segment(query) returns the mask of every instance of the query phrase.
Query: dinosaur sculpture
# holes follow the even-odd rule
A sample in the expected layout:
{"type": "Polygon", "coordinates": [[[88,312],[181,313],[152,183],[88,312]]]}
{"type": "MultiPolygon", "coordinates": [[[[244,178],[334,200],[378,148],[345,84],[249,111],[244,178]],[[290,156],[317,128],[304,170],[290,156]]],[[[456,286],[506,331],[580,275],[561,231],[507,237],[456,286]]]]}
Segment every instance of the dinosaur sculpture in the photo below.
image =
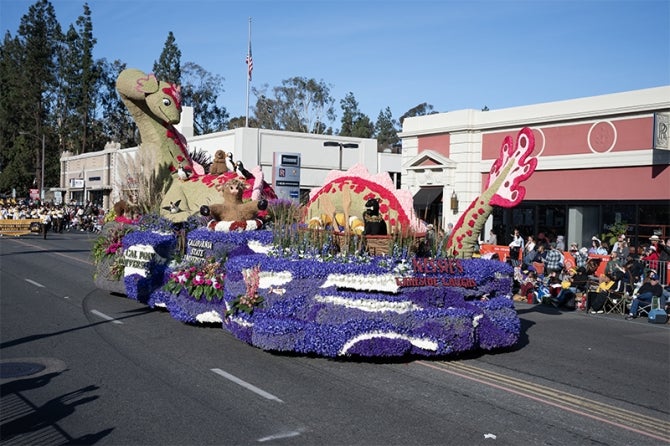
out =
{"type": "Polygon", "coordinates": [[[153,74],[148,74],[136,69],[126,69],[120,73],[117,79],[116,86],[122,100],[128,109],[139,128],[142,139],[140,150],[153,150],[158,153],[156,169],[161,169],[166,167],[171,170],[175,170],[180,162],[186,171],[193,171],[193,163],[187,151],[185,138],[173,126],[181,121],[181,100],[180,87],[157,79],[153,74]]]}
{"type": "MultiPolygon", "coordinates": [[[[181,113],[181,99],[179,87],[164,81],[160,81],[152,74],[147,74],[137,69],[126,69],[119,74],[116,84],[117,91],[138,126],[142,140],[140,150],[155,153],[157,161],[153,172],[165,185],[165,192],[160,205],[161,215],[175,222],[185,221],[189,216],[198,214],[201,206],[211,204],[220,200],[220,194],[216,187],[239,175],[234,172],[226,172],[219,175],[205,174],[204,169],[192,160],[188,153],[186,139],[173,125],[180,123],[181,113]],[[180,203],[177,209],[173,203],[180,203]]],[[[265,198],[277,198],[271,188],[266,193],[265,198]]],[[[247,182],[253,187],[254,180],[247,182]]],[[[249,196],[254,188],[249,188],[249,196]]],[[[248,198],[246,192],[244,198],[248,198]]]]}
{"type": "Polygon", "coordinates": [[[516,146],[510,135],[505,138],[501,147],[499,158],[495,161],[491,168],[484,192],[473,201],[457,222],[446,245],[446,252],[449,257],[466,258],[472,258],[478,236],[481,232],[487,219],[495,206],[510,208],[515,206],[521,202],[525,196],[525,188],[519,185],[531,176],[537,165],[537,159],[530,156],[534,149],[534,137],[531,129],[523,128],[517,135],[516,146]]]}

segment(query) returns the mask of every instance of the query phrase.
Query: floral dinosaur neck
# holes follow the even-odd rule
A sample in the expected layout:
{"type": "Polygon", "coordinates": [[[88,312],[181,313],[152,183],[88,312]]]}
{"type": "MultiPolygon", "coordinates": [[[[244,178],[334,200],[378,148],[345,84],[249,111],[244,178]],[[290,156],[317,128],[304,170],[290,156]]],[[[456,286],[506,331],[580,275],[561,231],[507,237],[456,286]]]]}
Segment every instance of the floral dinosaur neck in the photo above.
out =
{"type": "Polygon", "coordinates": [[[495,194],[502,185],[515,163],[510,161],[505,167],[501,175],[476,199],[472,202],[468,208],[461,216],[452,232],[446,248],[448,256],[462,258],[471,258],[473,254],[479,235],[482,231],[487,220],[493,210],[492,199],[495,194]]]}
{"type": "MultiPolygon", "coordinates": [[[[156,161],[158,166],[162,165],[167,166],[172,170],[176,170],[180,163],[185,168],[192,167],[192,163],[187,151],[184,137],[173,125],[166,123],[160,124],[152,119],[148,119],[144,126],[140,126],[140,132],[142,140],[141,146],[149,148],[158,155],[156,161]]],[[[139,122],[136,117],[136,122],[139,122]]]]}

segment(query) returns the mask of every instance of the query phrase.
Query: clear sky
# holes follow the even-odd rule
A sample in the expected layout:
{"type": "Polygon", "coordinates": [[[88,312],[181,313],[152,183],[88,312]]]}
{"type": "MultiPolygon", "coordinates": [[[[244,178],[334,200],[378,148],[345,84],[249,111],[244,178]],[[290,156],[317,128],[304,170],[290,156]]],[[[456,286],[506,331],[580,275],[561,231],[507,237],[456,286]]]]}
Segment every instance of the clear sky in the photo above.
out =
{"type": "MultiPolygon", "coordinates": [[[[129,66],[149,72],[161,53],[169,31],[173,31],[184,62],[194,62],[225,79],[219,102],[228,109],[231,117],[245,115],[248,26],[250,17],[254,66],[252,86],[273,88],[294,75],[321,80],[330,85],[338,113],[336,130],[341,116],[339,101],[352,91],[362,112],[375,121],[380,111],[390,106],[394,119],[419,103],[428,102],[439,112],[487,106],[496,109],[670,85],[670,0],[460,0],[311,0],[307,1],[267,0],[88,0],[96,39],[93,57],[124,61],[129,66]]],[[[0,24],[3,32],[17,33],[19,22],[34,0],[0,0],[0,24]]],[[[64,31],[82,14],[84,0],[51,0],[64,31]]]]}

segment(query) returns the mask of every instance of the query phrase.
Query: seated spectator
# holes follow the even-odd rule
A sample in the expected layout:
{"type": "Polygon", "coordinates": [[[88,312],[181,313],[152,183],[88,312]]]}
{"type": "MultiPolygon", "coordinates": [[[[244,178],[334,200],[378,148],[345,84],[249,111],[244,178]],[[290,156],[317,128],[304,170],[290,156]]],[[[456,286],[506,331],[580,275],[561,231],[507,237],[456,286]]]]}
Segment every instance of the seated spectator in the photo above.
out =
{"type": "MultiPolygon", "coordinates": [[[[569,276],[561,282],[558,278],[556,281],[557,285],[552,283],[550,293],[552,297],[550,299],[553,306],[560,308],[564,308],[570,310],[576,309],[576,293],[577,289],[573,287],[573,283],[571,279],[572,276],[569,276]]],[[[571,275],[577,270],[571,269],[571,275]]]]}
{"type": "Polygon", "coordinates": [[[621,269],[621,277],[618,285],[620,285],[619,291],[632,295],[636,285],[636,281],[631,271],[631,269],[634,264],[634,260],[630,260],[625,263],[621,269]]]}
{"type": "Polygon", "coordinates": [[[564,236],[562,235],[557,235],[556,242],[556,249],[560,251],[565,251],[565,245],[564,236]]]}
{"type": "Polygon", "coordinates": [[[550,249],[547,253],[545,260],[544,258],[545,270],[545,274],[555,276],[562,272],[564,265],[564,258],[563,253],[556,248],[556,243],[551,241],[550,249]]]}
{"type": "Polygon", "coordinates": [[[548,251],[545,249],[544,245],[536,245],[537,252],[535,256],[534,262],[544,263],[548,251]]]}
{"type": "Polygon", "coordinates": [[[617,251],[612,251],[610,259],[606,264],[604,274],[604,275],[608,276],[617,277],[622,276],[623,268],[623,263],[620,259],[617,251]]]}
{"type": "Polygon", "coordinates": [[[545,250],[549,250],[549,240],[548,240],[543,232],[539,232],[537,237],[536,244],[539,249],[539,246],[543,246],[545,250]]]}
{"type": "Polygon", "coordinates": [[[537,254],[536,248],[536,244],[533,235],[528,235],[524,248],[523,255],[523,263],[530,265],[534,262],[537,254]]]}
{"type": "Polygon", "coordinates": [[[629,259],[627,263],[627,268],[629,272],[632,277],[631,284],[639,284],[643,283],[645,266],[643,262],[637,257],[634,257],[629,259]]]}
{"type": "Polygon", "coordinates": [[[489,236],[487,240],[486,241],[487,244],[496,245],[497,245],[497,236],[492,228],[489,232],[489,236]]]}
{"type": "Polygon", "coordinates": [[[588,252],[587,248],[583,247],[577,250],[577,244],[573,243],[570,251],[575,261],[575,266],[578,268],[582,267],[585,268],[588,261],[588,252]]]}
{"type": "Polygon", "coordinates": [[[595,291],[591,291],[587,293],[586,310],[593,314],[597,313],[600,314],[604,312],[604,306],[607,301],[608,291],[616,284],[615,280],[611,277],[607,277],[607,280],[600,283],[595,291]]]}
{"type": "Polygon", "coordinates": [[[659,259],[660,261],[665,262],[670,261],[670,239],[669,239],[665,242],[661,239],[658,244],[657,247],[659,255],[659,259]]]}
{"type": "Polygon", "coordinates": [[[607,255],[607,250],[606,250],[601,246],[601,242],[597,237],[593,236],[592,239],[592,245],[588,252],[589,255],[607,255]]]}
{"type": "Polygon", "coordinates": [[[571,283],[571,287],[575,289],[577,293],[578,292],[585,293],[587,289],[588,283],[588,275],[585,267],[580,267],[576,268],[572,268],[569,275],[568,279],[571,283]]]}
{"type": "Polygon", "coordinates": [[[619,259],[623,260],[627,257],[629,253],[628,244],[625,234],[620,234],[617,239],[617,241],[613,244],[612,248],[611,253],[617,252],[619,259]]]}
{"type": "Polygon", "coordinates": [[[529,271],[522,283],[520,287],[519,294],[526,297],[528,303],[534,302],[537,296],[537,274],[533,271],[529,271]]]}
{"type": "Polygon", "coordinates": [[[648,304],[652,302],[653,297],[657,297],[661,300],[660,304],[661,308],[664,308],[666,304],[663,293],[663,288],[660,284],[658,275],[652,272],[649,278],[649,280],[642,284],[642,285],[633,298],[629,313],[624,319],[629,320],[636,318],[639,309],[640,301],[648,304]]]}
{"type": "Polygon", "coordinates": [[[650,245],[647,249],[644,256],[640,260],[647,262],[648,267],[652,270],[657,271],[659,258],[659,255],[654,245],[650,245]]]}

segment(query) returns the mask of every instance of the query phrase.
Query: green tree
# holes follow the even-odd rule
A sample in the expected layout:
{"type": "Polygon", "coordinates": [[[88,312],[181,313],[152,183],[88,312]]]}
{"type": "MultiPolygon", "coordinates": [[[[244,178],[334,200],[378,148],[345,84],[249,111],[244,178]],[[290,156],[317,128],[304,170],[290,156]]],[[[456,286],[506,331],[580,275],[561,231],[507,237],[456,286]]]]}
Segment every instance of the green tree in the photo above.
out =
{"type": "Polygon", "coordinates": [[[103,149],[99,144],[105,140],[100,133],[99,125],[96,121],[96,104],[100,78],[100,64],[94,61],[92,52],[96,42],[93,33],[90,8],[84,3],[83,15],[79,16],[76,22],[76,27],[71,24],[65,36],[65,41],[58,54],[58,78],[59,82],[58,99],[58,108],[53,112],[57,118],[55,124],[59,138],[60,150],[68,150],[77,154],[103,149]]]}
{"type": "Polygon", "coordinates": [[[211,74],[199,65],[191,62],[187,62],[182,69],[183,82],[181,86],[182,104],[194,107],[194,120],[195,134],[204,134],[226,130],[228,127],[228,114],[225,107],[217,105],[218,94],[223,90],[222,86],[223,80],[221,76],[211,74]]]}
{"type": "Polygon", "coordinates": [[[2,149],[2,170],[0,174],[0,190],[8,191],[15,186],[19,194],[25,195],[30,187],[39,186],[43,181],[46,187],[58,185],[58,177],[46,176],[42,180],[41,165],[44,161],[46,173],[53,172],[47,161],[54,158],[51,154],[54,150],[52,132],[48,126],[50,114],[58,104],[54,93],[57,89],[57,53],[62,37],[61,28],[56,19],[54,8],[47,0],[38,0],[21,19],[16,38],[11,38],[9,32],[4,39],[2,51],[0,100],[0,126],[2,149]],[[41,143],[43,134],[46,140],[45,149],[45,160],[42,160],[41,143]]]}
{"type": "Polygon", "coordinates": [[[371,138],[374,132],[374,123],[372,123],[369,117],[361,112],[358,107],[358,103],[355,98],[353,93],[350,91],[340,103],[343,114],[341,121],[342,126],[339,132],[339,136],[351,136],[365,138],[371,138]]]}
{"type": "Polygon", "coordinates": [[[102,59],[101,64],[100,88],[98,92],[97,100],[101,107],[101,115],[102,134],[106,136],[108,140],[120,143],[121,147],[131,147],[139,145],[141,141],[137,127],[125,104],[121,101],[116,89],[116,80],[121,72],[126,68],[126,64],[116,59],[112,64],[102,59]]]}
{"type": "Polygon", "coordinates": [[[341,127],[339,131],[339,136],[352,136],[353,133],[354,121],[360,112],[358,108],[358,103],[355,98],[353,93],[349,92],[340,102],[340,106],[342,110],[341,127]]]}
{"type": "Polygon", "coordinates": [[[388,107],[384,110],[380,111],[375,126],[375,136],[377,140],[378,147],[378,151],[383,151],[386,149],[392,149],[394,145],[398,143],[400,139],[397,134],[396,124],[392,117],[390,107],[388,107]]]}
{"type": "Polygon", "coordinates": [[[79,84],[81,101],[77,107],[77,114],[80,120],[81,134],[81,139],[80,143],[82,152],[93,151],[99,148],[96,143],[97,138],[93,136],[94,133],[92,129],[93,125],[96,106],[95,101],[96,88],[98,84],[100,73],[98,67],[93,58],[93,48],[97,42],[93,35],[93,28],[91,18],[91,10],[86,2],[83,6],[83,15],[79,16],[76,22],[78,28],[81,59],[80,64],[81,70],[80,74],[81,80],[79,84]]]}
{"type": "MultiPolygon", "coordinates": [[[[254,114],[254,119],[249,118],[249,126],[252,127],[275,130],[281,130],[281,124],[278,119],[278,114],[274,112],[279,109],[280,106],[277,100],[267,97],[265,93],[268,87],[265,83],[261,88],[251,88],[257,98],[256,104],[253,108],[254,114]]],[[[244,127],[246,120],[246,115],[241,123],[241,127],[244,127]]]]}
{"type": "Polygon", "coordinates": [[[159,57],[159,60],[154,62],[153,69],[153,73],[159,80],[163,80],[177,85],[181,85],[182,78],[181,65],[181,52],[176,43],[175,36],[171,30],[168,35],[162,51],[159,57]]]}
{"type": "Polygon", "coordinates": [[[294,77],[282,81],[282,85],[273,88],[274,98],[267,98],[264,93],[264,89],[251,89],[257,99],[256,112],[260,114],[270,106],[271,116],[261,116],[259,121],[265,125],[276,125],[277,129],[306,133],[323,133],[327,131],[331,122],[335,120],[334,101],[330,94],[330,87],[323,80],[319,81],[302,77],[294,77]]]}
{"type": "Polygon", "coordinates": [[[433,110],[433,106],[425,102],[412,108],[402,115],[399,119],[400,126],[402,126],[405,118],[411,117],[428,115],[438,113],[433,110]]]}
{"type": "MultiPolygon", "coordinates": [[[[238,116],[230,119],[228,123],[228,129],[230,130],[238,128],[244,128],[246,123],[246,116],[238,116]]],[[[256,119],[255,117],[251,116],[249,118],[249,126],[256,128],[263,128],[256,119]]]]}
{"type": "MultiPolygon", "coordinates": [[[[9,192],[12,187],[20,185],[25,182],[28,177],[34,173],[31,154],[35,153],[22,146],[15,138],[22,129],[22,117],[28,114],[20,109],[25,106],[22,93],[23,81],[21,74],[16,68],[21,65],[24,51],[20,40],[7,32],[0,48],[0,148],[0,192],[9,192]]],[[[19,192],[25,194],[27,187],[19,192]]]]}

